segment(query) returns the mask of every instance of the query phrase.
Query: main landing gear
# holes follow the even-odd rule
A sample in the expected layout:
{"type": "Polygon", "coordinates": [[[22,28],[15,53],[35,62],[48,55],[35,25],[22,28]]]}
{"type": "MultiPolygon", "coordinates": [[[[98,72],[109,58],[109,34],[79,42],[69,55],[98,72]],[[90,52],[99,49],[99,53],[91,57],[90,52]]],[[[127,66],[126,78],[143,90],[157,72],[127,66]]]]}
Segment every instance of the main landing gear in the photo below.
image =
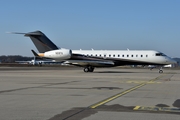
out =
{"type": "Polygon", "coordinates": [[[84,68],[84,72],[93,72],[94,71],[94,67],[92,66],[87,66],[84,68]]]}

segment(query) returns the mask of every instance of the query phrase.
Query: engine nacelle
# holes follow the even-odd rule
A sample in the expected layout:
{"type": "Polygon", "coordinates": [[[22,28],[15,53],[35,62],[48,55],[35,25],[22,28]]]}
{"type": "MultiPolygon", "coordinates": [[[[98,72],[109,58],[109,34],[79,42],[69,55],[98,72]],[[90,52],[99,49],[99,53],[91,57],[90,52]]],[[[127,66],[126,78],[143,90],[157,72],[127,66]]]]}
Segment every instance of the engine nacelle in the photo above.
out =
{"type": "Polygon", "coordinates": [[[60,50],[55,50],[49,51],[44,53],[44,57],[49,58],[61,60],[65,60],[71,58],[72,52],[70,49],[58,49],[60,50]]]}

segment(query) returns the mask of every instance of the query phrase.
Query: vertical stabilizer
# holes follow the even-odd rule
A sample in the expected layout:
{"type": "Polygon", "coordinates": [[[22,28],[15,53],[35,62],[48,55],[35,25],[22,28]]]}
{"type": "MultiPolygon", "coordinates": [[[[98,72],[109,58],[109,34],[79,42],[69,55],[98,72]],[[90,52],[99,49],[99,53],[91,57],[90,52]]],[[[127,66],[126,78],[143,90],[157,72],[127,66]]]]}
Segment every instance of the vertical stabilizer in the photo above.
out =
{"type": "Polygon", "coordinates": [[[55,50],[60,49],[47,37],[45,37],[47,36],[40,31],[35,31],[33,32],[25,33],[25,36],[30,37],[32,41],[36,47],[39,52],[42,53],[53,50],[55,50]]]}

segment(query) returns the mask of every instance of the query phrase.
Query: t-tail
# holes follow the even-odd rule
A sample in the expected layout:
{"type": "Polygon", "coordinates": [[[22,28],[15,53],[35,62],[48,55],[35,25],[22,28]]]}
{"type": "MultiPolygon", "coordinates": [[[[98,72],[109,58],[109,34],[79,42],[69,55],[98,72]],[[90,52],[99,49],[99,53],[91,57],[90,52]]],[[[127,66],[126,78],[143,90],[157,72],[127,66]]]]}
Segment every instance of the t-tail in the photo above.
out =
{"type": "Polygon", "coordinates": [[[55,50],[59,49],[47,36],[40,31],[33,31],[35,32],[30,32],[25,34],[25,36],[30,37],[32,41],[40,53],[43,53],[48,51],[55,50]]]}
{"type": "Polygon", "coordinates": [[[41,53],[42,53],[53,50],[57,50],[59,49],[47,36],[40,31],[36,31],[27,33],[22,33],[12,32],[15,34],[24,34],[24,36],[30,37],[32,41],[36,47],[40,54],[41,53]]]}

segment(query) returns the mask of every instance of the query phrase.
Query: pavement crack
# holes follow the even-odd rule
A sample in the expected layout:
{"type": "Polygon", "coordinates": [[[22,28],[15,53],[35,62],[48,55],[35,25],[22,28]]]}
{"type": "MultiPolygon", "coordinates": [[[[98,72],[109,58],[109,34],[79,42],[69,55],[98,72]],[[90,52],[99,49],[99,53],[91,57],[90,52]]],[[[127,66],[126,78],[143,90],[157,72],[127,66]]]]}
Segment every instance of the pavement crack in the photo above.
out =
{"type": "Polygon", "coordinates": [[[56,83],[52,83],[38,86],[31,87],[19,88],[15,89],[5,90],[0,91],[0,95],[1,93],[12,92],[22,90],[30,89],[35,88],[40,88],[50,86],[61,84],[66,84],[74,82],[79,82],[77,81],[70,81],[70,82],[56,83]]]}

